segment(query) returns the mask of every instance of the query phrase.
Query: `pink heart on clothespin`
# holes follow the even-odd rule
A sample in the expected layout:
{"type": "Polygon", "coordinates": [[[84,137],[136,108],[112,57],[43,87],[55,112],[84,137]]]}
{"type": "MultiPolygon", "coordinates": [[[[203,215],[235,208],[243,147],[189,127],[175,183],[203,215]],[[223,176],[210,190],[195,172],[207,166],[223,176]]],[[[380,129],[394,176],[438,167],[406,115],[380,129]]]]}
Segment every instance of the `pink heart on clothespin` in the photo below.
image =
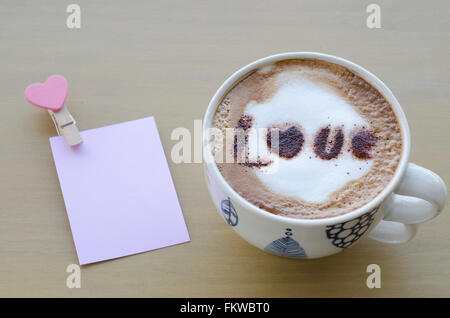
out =
{"type": "Polygon", "coordinates": [[[67,96],[68,88],[67,80],[63,76],[57,75],[52,75],[43,83],[34,83],[28,86],[25,90],[25,98],[31,104],[41,108],[47,109],[54,122],[57,129],[58,135],[63,135],[70,146],[74,146],[80,144],[83,140],[79,131],[76,125],[76,121],[64,105],[67,96]]]}
{"type": "Polygon", "coordinates": [[[68,89],[68,85],[67,81],[63,76],[57,75],[52,75],[43,83],[34,83],[28,86],[25,91],[25,96],[26,100],[35,106],[54,111],[60,110],[64,105],[67,95],[68,89]]]}

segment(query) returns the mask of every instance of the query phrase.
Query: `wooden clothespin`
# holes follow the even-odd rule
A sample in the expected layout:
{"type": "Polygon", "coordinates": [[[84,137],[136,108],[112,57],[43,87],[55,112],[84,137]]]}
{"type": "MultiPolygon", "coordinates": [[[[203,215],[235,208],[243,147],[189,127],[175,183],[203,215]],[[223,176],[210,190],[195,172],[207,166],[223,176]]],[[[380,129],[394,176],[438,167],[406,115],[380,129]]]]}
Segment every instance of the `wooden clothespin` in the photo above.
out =
{"type": "Polygon", "coordinates": [[[67,81],[63,76],[57,75],[52,75],[43,83],[34,83],[28,86],[25,91],[25,98],[31,104],[41,108],[47,109],[54,122],[58,135],[63,135],[70,146],[74,146],[79,144],[83,141],[76,125],[76,121],[64,105],[67,96],[68,86],[67,81]]]}

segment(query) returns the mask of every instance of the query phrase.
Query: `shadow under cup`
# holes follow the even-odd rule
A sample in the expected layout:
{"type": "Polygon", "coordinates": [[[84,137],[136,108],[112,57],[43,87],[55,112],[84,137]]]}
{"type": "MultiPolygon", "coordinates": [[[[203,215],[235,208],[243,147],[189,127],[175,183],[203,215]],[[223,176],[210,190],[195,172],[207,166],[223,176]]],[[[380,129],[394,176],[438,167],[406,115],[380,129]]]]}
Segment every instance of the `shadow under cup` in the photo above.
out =
{"type": "Polygon", "coordinates": [[[226,222],[242,237],[250,243],[259,248],[276,255],[293,258],[315,258],[335,254],[351,246],[369,233],[381,221],[384,212],[380,208],[381,203],[389,196],[400,181],[407,167],[410,149],[410,136],[407,121],[404,113],[395,97],[385,84],[374,75],[358,65],[338,57],[314,52],[293,52],[279,54],[260,59],[242,68],[229,77],[217,91],[211,100],[204,116],[203,129],[203,150],[205,175],[208,187],[212,200],[226,222]],[[299,219],[273,214],[257,207],[239,195],[226,181],[220,172],[216,164],[210,147],[208,130],[211,126],[214,115],[218,106],[231,89],[242,80],[260,68],[281,61],[291,59],[315,59],[341,65],[362,78],[381,93],[390,104],[397,118],[402,136],[402,153],[395,173],[388,185],[372,200],[363,206],[350,212],[337,216],[319,219],[299,219]]]}

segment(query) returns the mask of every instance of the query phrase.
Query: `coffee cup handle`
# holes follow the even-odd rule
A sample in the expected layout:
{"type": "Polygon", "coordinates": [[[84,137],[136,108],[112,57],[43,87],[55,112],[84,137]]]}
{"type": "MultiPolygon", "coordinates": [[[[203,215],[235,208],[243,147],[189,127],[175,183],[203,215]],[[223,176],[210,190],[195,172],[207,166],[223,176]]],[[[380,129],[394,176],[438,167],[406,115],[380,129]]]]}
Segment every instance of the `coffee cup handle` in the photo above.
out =
{"type": "Polygon", "coordinates": [[[381,204],[380,209],[384,216],[381,220],[369,234],[369,237],[375,240],[386,243],[403,243],[412,239],[417,232],[418,224],[429,220],[437,216],[444,206],[447,194],[446,186],[442,179],[436,174],[429,170],[412,163],[409,163],[404,176],[400,183],[394,192],[381,204]]]}

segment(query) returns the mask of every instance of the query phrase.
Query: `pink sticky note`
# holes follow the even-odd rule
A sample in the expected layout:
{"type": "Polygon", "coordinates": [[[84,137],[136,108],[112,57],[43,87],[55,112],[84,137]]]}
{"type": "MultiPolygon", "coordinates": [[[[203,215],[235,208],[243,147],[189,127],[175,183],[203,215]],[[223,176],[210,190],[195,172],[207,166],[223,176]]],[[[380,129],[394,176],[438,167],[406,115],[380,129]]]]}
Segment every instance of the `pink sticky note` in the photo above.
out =
{"type": "Polygon", "coordinates": [[[81,132],[84,142],[77,147],[70,147],[62,136],[49,138],[79,261],[81,265],[125,256],[186,242],[190,240],[155,122],[153,117],[136,120],[81,132]]]}

